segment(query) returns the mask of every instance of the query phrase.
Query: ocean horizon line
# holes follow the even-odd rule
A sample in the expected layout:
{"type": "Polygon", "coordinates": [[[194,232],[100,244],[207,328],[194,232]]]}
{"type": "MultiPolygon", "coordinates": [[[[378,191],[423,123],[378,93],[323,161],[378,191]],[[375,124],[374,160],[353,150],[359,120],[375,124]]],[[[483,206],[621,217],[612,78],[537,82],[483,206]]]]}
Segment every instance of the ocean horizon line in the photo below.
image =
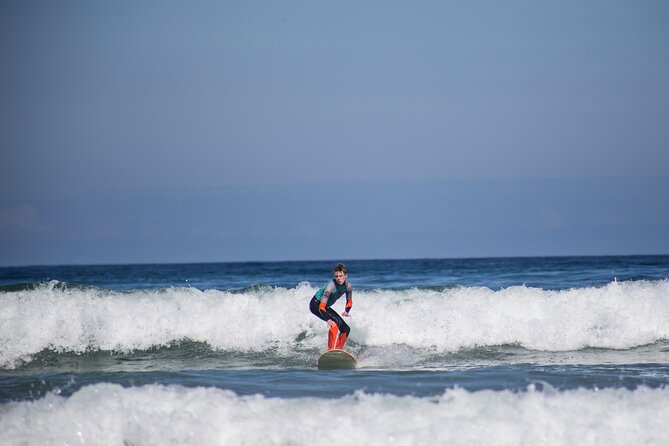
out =
{"type": "Polygon", "coordinates": [[[156,265],[161,266],[179,265],[254,264],[286,264],[309,263],[329,263],[364,262],[438,261],[447,260],[451,261],[468,260],[473,260],[536,259],[596,258],[633,257],[667,257],[669,253],[646,254],[636,253],[634,254],[573,254],[519,255],[485,256],[423,257],[351,258],[325,259],[261,260],[224,260],[202,261],[171,261],[161,262],[147,261],[131,262],[73,263],[43,263],[8,265],[0,265],[0,268],[8,269],[15,268],[73,267],[146,266],[156,265]]]}

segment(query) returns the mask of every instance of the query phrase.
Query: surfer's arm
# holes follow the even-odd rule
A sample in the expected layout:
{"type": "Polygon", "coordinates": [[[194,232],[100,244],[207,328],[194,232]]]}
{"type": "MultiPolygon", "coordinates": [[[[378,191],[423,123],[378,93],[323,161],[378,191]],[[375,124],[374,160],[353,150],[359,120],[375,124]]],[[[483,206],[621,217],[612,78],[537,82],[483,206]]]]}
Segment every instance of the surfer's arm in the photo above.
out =
{"type": "Polygon", "coordinates": [[[330,295],[332,291],[331,287],[328,285],[323,292],[323,293],[320,299],[319,310],[323,316],[327,316],[327,303],[329,299],[330,295]]]}
{"type": "Polygon", "coordinates": [[[352,307],[353,303],[352,298],[353,291],[352,293],[352,288],[349,284],[349,286],[346,293],[346,304],[344,313],[341,313],[345,316],[348,316],[352,307]]]}
{"type": "Polygon", "coordinates": [[[324,317],[327,321],[328,327],[331,327],[336,325],[336,324],[330,315],[328,315],[327,306],[327,299],[325,295],[324,296],[325,300],[321,301],[319,305],[319,310],[320,312],[324,317]]]}

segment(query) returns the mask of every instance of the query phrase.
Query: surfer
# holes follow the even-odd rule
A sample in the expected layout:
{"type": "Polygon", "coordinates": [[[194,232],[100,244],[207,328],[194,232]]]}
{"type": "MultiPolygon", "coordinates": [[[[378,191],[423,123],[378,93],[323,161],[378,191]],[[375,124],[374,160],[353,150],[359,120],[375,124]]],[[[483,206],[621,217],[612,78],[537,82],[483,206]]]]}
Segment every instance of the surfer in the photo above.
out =
{"type": "Polygon", "coordinates": [[[337,349],[342,349],[350,332],[350,328],[344,321],[341,316],[334,311],[331,307],[343,294],[346,294],[346,300],[345,311],[341,313],[344,317],[348,317],[352,306],[352,287],[347,278],[347,269],[344,264],[340,263],[334,267],[334,279],[322,286],[315,294],[310,302],[310,311],[319,318],[327,322],[328,326],[328,350],[337,349]]]}

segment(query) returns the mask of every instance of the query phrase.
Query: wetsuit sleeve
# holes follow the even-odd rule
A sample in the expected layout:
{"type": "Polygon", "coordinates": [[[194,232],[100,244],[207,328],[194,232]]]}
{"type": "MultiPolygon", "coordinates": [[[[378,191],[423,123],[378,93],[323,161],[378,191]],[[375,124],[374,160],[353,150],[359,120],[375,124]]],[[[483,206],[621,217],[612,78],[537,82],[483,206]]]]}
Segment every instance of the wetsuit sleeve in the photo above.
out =
{"type": "Polygon", "coordinates": [[[319,305],[319,310],[323,313],[327,312],[326,311],[326,307],[331,293],[332,293],[334,286],[333,288],[332,284],[328,284],[325,288],[325,289],[322,296],[321,297],[321,301],[319,305]]]}
{"type": "Polygon", "coordinates": [[[345,311],[349,313],[351,309],[353,304],[352,297],[353,294],[352,287],[349,283],[347,286],[345,311]]]}

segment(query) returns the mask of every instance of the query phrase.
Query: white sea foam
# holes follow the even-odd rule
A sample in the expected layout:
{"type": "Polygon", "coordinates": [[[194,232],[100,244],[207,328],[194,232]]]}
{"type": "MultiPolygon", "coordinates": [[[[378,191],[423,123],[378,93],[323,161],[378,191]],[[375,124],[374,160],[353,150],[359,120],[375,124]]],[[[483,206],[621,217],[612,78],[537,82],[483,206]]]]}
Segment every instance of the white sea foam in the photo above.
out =
{"type": "MultiPolygon", "coordinates": [[[[323,348],[326,325],[308,312],[308,301],[316,290],[307,283],[292,289],[266,288],[240,293],[185,288],[121,293],[97,289],[62,288],[52,283],[33,290],[0,293],[0,368],[12,368],[43,350],[82,352],[89,350],[132,351],[167,345],[185,339],[206,343],[215,349],[242,351],[285,350],[323,348]]],[[[587,347],[626,349],[669,339],[669,280],[652,282],[616,282],[600,287],[553,291],[522,287],[513,287],[498,291],[478,287],[447,289],[441,292],[415,289],[400,291],[355,291],[352,318],[347,320],[352,327],[351,343],[371,348],[404,347],[440,352],[453,352],[463,348],[511,344],[534,350],[551,351],[577,350],[587,347]]]]}
{"type": "Polygon", "coordinates": [[[190,388],[154,385],[126,388],[111,384],[96,384],[81,389],[69,398],[50,394],[37,401],[8,403],[0,407],[0,430],[5,445],[81,444],[112,445],[166,444],[195,445],[268,444],[327,445],[343,443],[373,445],[427,445],[438,444],[543,445],[602,444],[610,445],[665,444],[669,435],[669,389],[640,388],[634,391],[619,389],[528,392],[491,391],[469,392],[462,389],[446,390],[441,397],[426,398],[358,393],[338,399],[302,398],[266,398],[260,395],[240,397],[229,391],[212,388],[190,388]]]}

